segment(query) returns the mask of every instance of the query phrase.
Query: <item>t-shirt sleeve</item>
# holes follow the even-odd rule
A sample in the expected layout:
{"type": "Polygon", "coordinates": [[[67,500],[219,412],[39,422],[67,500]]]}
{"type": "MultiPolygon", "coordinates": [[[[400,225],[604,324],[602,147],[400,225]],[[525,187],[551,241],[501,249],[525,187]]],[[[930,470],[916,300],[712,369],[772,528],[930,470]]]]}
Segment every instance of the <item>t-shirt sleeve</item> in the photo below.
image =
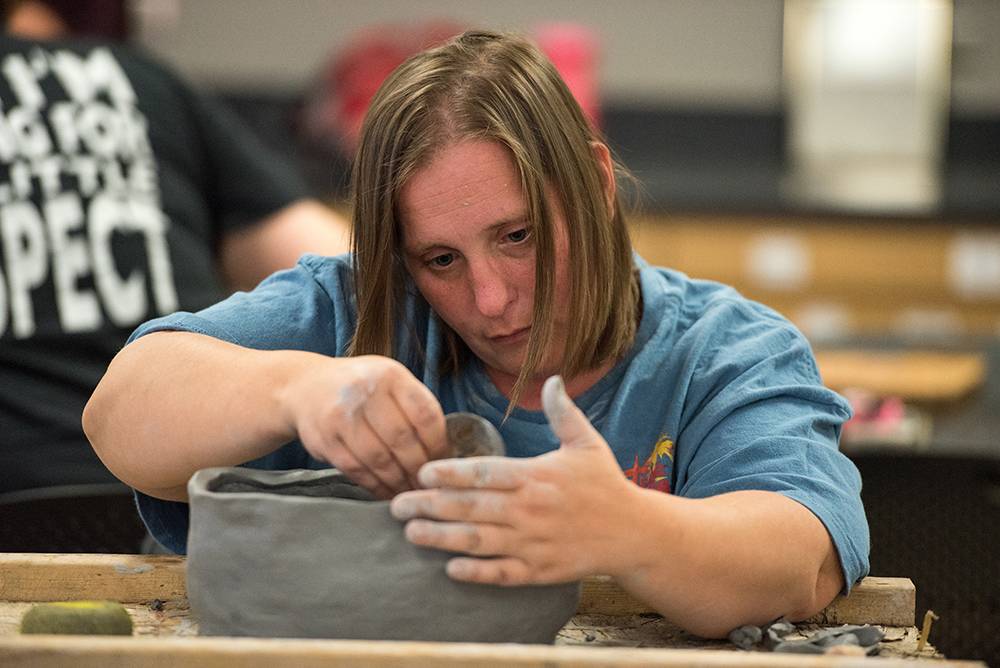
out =
{"type": "MultiPolygon", "coordinates": [[[[128,344],[152,332],[169,331],[194,332],[246,347],[262,350],[303,350],[333,356],[342,356],[353,332],[355,318],[351,304],[350,261],[348,255],[331,259],[307,255],[293,268],[273,274],[251,292],[235,294],[223,301],[196,313],[181,312],[144,323],[131,335],[128,344]]],[[[176,553],[185,553],[188,527],[188,504],[157,499],[136,491],[136,500],[140,515],[153,537],[163,546],[176,553]]],[[[283,469],[313,466],[304,450],[294,442],[265,457],[246,464],[254,468],[283,469]]]]}
{"type": "Polygon", "coordinates": [[[342,355],[353,332],[355,320],[349,274],[351,261],[347,255],[331,259],[306,254],[293,268],[277,272],[264,280],[251,292],[238,292],[218,303],[195,313],[179,312],[149,321],[138,327],[128,339],[128,343],[155,331],[185,331],[203,334],[245,347],[263,350],[301,350],[336,356],[342,355]]]}
{"type": "Polygon", "coordinates": [[[760,490],[777,492],[806,506],[825,525],[839,554],[847,589],[868,573],[869,540],[868,527],[860,497],[861,479],[855,465],[837,449],[841,426],[850,416],[850,408],[840,396],[822,386],[809,343],[794,327],[767,309],[745,302],[733,302],[716,307],[690,334],[698,360],[686,400],[682,431],[678,435],[676,492],[683,496],[701,498],[739,490],[760,490]]]}

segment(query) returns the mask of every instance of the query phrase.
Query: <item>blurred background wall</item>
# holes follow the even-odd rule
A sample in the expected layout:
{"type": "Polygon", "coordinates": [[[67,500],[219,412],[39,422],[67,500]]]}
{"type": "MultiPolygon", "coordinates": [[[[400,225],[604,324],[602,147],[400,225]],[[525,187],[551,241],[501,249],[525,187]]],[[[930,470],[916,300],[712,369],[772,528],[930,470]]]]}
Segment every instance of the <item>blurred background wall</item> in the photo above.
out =
{"type": "MultiPolygon", "coordinates": [[[[264,0],[172,0],[177,8],[169,18],[153,19],[154,12],[146,9],[138,38],[198,81],[227,88],[258,88],[296,93],[306,87],[330,52],[344,46],[356,31],[377,22],[411,23],[418,20],[450,19],[472,26],[526,30],[541,22],[569,19],[598,30],[602,43],[600,86],[609,103],[752,109],[779,109],[780,103],[782,0],[703,0],[629,0],[620,4],[593,0],[506,1],[484,0],[427,0],[419,2],[352,2],[348,0],[291,0],[283,3],[264,0]]],[[[144,0],[138,8],[158,6],[157,0],[144,0]]],[[[997,90],[995,108],[1000,111],[1000,94],[997,90]]]]}
{"type": "MultiPolygon", "coordinates": [[[[305,89],[328,54],[345,45],[354,32],[373,23],[449,18],[471,25],[526,30],[541,22],[570,19],[598,30],[603,44],[600,68],[600,86],[609,105],[667,105],[673,107],[778,111],[781,107],[782,0],[627,0],[618,4],[599,0],[423,0],[419,2],[354,2],[347,0],[140,0],[136,3],[137,39],[198,82],[223,88],[295,93],[305,89]]],[[[963,116],[1000,116],[1000,39],[1000,4],[993,0],[956,0],[954,12],[956,54],[953,75],[952,109],[963,116]]]]}
{"type": "MultiPolygon", "coordinates": [[[[1000,337],[1000,168],[1000,1],[986,0],[788,0],[788,10],[804,8],[820,16],[842,6],[907,8],[922,3],[941,11],[946,39],[939,147],[925,176],[926,192],[893,190],[862,171],[816,171],[812,190],[799,188],[801,167],[793,160],[798,88],[787,75],[786,3],[781,0],[633,0],[617,3],[592,0],[425,0],[421,2],[352,2],[342,0],[137,0],[132,3],[134,38],[198,83],[223,95],[275,144],[296,152],[319,190],[338,200],[346,191],[347,156],[302,135],[302,102],[321,88],[331,61],[371,26],[380,26],[383,36],[429,21],[528,31],[550,22],[571,22],[590,30],[597,40],[595,68],[603,128],[613,148],[640,180],[642,209],[658,224],[637,223],[636,242],[650,260],[737,285],[743,291],[784,311],[815,339],[888,333],[927,342],[968,335],[1000,337]],[[836,183],[844,183],[830,196],[815,193],[836,183]]],[[[872,125],[859,137],[885,135],[902,123],[888,111],[876,119],[881,106],[907,109],[912,92],[903,58],[903,82],[870,85],[869,97],[881,96],[887,105],[871,102],[857,120],[872,125]]],[[[855,40],[854,49],[871,54],[873,70],[889,53],[876,25],[867,45],[855,40]]],[[[829,145],[848,144],[848,126],[829,129],[829,145]]],[[[864,87],[844,102],[845,110],[864,105],[864,87]]],[[[902,156],[885,155],[882,161],[903,170],[902,156]]],[[[906,37],[907,27],[894,26],[896,38],[906,37]]],[[[851,49],[855,34],[838,37],[851,49]]],[[[913,15],[914,27],[927,18],[913,15]]]]}

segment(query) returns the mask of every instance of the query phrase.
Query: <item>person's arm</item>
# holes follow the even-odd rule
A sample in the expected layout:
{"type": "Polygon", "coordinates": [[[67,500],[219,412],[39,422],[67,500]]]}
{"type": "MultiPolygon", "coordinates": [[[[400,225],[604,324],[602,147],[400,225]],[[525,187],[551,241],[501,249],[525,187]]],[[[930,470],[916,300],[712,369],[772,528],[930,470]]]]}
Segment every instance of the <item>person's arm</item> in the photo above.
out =
{"type": "Polygon", "coordinates": [[[730,630],[744,624],[762,625],[780,617],[800,621],[824,609],[844,587],[843,573],[831,539],[821,521],[801,504],[775,492],[740,491],[703,499],[687,499],[635,487],[641,498],[630,509],[643,540],[632,540],[630,558],[613,574],[623,588],[692,632],[707,637],[724,637],[730,630]]]}
{"type": "Polygon", "coordinates": [[[348,252],[350,240],[350,223],[330,208],[315,200],[303,199],[290,204],[257,224],[227,231],[220,240],[219,263],[222,275],[228,286],[235,290],[249,290],[273,272],[293,266],[300,256],[306,253],[332,256],[348,252]]]}
{"type": "Polygon", "coordinates": [[[411,487],[420,464],[445,454],[444,417],[434,396],[398,362],[382,357],[335,358],[305,351],[248,349],[198,334],[172,331],[151,333],[129,344],[116,356],[83,412],[83,428],[103,463],[125,483],[155,498],[186,501],[186,482],[195,471],[205,467],[241,464],[269,453],[297,436],[312,456],[331,463],[382,498],[411,487]]]}
{"type": "Polygon", "coordinates": [[[592,574],[612,574],[628,592],[646,601],[670,620],[699,635],[719,638],[743,623],[761,624],[782,616],[801,620],[825,607],[843,587],[843,578],[833,545],[822,523],[805,507],[776,493],[752,491],[735,492],[705,499],[687,499],[637,487],[624,477],[608,445],[552,378],[542,392],[546,415],[562,446],[556,451],[531,459],[482,458],[433,462],[423,466],[418,479],[427,489],[400,494],[391,505],[394,516],[407,521],[406,536],[416,544],[469,554],[449,561],[448,574],[458,580],[509,585],[568,581],[592,574]]]}

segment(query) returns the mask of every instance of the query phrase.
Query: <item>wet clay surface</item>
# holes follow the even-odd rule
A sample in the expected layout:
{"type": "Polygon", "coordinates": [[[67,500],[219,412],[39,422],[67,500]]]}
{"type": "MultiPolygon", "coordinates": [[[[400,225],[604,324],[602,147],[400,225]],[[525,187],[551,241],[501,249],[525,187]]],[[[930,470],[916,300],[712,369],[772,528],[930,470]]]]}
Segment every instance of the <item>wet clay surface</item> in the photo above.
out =
{"type": "Polygon", "coordinates": [[[264,481],[252,479],[240,474],[228,473],[219,476],[210,483],[209,490],[218,493],[257,493],[324,498],[343,498],[370,501],[375,500],[371,493],[352,482],[345,476],[271,484],[264,481]]]}

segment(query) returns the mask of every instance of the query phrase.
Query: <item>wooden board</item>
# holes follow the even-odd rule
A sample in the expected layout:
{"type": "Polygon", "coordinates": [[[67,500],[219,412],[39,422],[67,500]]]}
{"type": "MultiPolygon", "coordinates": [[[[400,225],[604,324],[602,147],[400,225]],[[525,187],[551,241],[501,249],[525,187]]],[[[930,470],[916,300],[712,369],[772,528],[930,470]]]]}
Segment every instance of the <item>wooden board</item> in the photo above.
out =
{"type": "MultiPolygon", "coordinates": [[[[868,658],[855,658],[709,650],[557,647],[537,645],[450,643],[209,638],[153,639],[39,636],[33,637],[0,638],[0,657],[6,665],[30,668],[70,665],[74,668],[162,668],[168,666],[183,666],[187,668],[273,668],[278,665],[293,665],[299,668],[352,666],[389,667],[486,666],[519,666],[545,668],[560,666],[658,666],[700,668],[760,668],[775,667],[828,668],[867,667],[873,665],[868,658]]],[[[913,668],[913,659],[878,659],[879,668],[913,668]]],[[[957,661],[934,661],[937,668],[984,667],[982,662],[957,661]]]]}
{"type": "MultiPolygon", "coordinates": [[[[839,596],[823,611],[807,621],[820,624],[876,624],[894,626],[912,626],[915,622],[915,587],[910,579],[870,576],[854,587],[849,597],[839,596]]],[[[632,615],[654,612],[652,608],[623,590],[609,576],[593,576],[583,582],[581,602],[578,608],[578,614],[632,615]]]]}
{"type": "MultiPolygon", "coordinates": [[[[649,610],[648,606],[625,593],[608,577],[589,578],[584,582],[579,612],[558,635],[555,646],[369,641],[200,638],[187,605],[183,558],[162,556],[0,554],[0,665],[39,667],[71,665],[75,668],[115,666],[139,668],[173,666],[215,667],[236,665],[272,668],[276,665],[315,666],[538,666],[651,665],[704,667],[727,666],[860,666],[859,659],[733,651],[727,641],[710,641],[691,636],[649,610]],[[20,617],[35,602],[73,598],[108,599],[124,602],[136,627],[132,638],[16,635],[20,617]]],[[[880,666],[906,668],[917,658],[940,658],[930,644],[916,654],[917,635],[913,623],[915,589],[905,578],[866,578],[847,598],[839,598],[816,619],[815,623],[879,623],[888,635],[880,650],[880,666]]],[[[939,666],[982,666],[975,662],[943,661],[939,666]]],[[[801,635],[817,628],[813,623],[799,626],[801,635]]]]}
{"type": "MultiPolygon", "coordinates": [[[[709,640],[692,635],[658,615],[650,613],[619,615],[584,613],[575,615],[556,635],[555,644],[560,646],[662,648],[689,649],[735,649],[725,640],[709,640]]],[[[181,638],[198,636],[198,624],[191,612],[186,598],[174,601],[124,604],[133,622],[133,636],[144,638],[181,638]]],[[[880,648],[880,657],[911,657],[916,655],[917,631],[915,627],[882,626],[886,636],[880,648]]],[[[0,602],[0,638],[17,636],[22,616],[35,604],[31,602],[0,602]]],[[[799,623],[796,632],[802,637],[823,626],[817,624],[799,623]]],[[[936,656],[936,650],[929,645],[918,655],[930,658],[936,656]]]]}
{"type": "Polygon", "coordinates": [[[923,351],[871,351],[849,350],[820,350],[815,354],[824,383],[830,388],[838,391],[848,388],[862,388],[881,395],[896,395],[908,400],[930,402],[955,401],[967,395],[983,383],[986,371],[986,364],[983,355],[972,353],[954,353],[923,351]]]}
{"type": "MultiPolygon", "coordinates": [[[[90,599],[112,600],[124,603],[147,603],[157,599],[163,601],[186,598],[184,557],[153,555],[88,555],[0,553],[0,601],[33,602],[90,599]]],[[[915,590],[912,582],[905,578],[884,578],[868,577],[854,588],[850,597],[838,597],[816,619],[828,619],[832,623],[867,623],[897,626],[914,625],[915,605],[915,590]]],[[[625,592],[609,576],[594,576],[584,580],[578,614],[634,615],[655,612],[649,605],[625,592]]]]}
{"type": "Polygon", "coordinates": [[[853,588],[849,596],[840,596],[829,606],[808,621],[822,625],[862,624],[866,623],[893,626],[909,627],[914,625],[916,592],[915,587],[910,579],[902,578],[874,577],[868,576],[853,588]]]}
{"type": "Polygon", "coordinates": [[[0,553],[0,600],[37,602],[86,599],[111,600],[126,603],[186,598],[186,582],[183,557],[158,555],[48,554],[22,553],[0,553]]]}

